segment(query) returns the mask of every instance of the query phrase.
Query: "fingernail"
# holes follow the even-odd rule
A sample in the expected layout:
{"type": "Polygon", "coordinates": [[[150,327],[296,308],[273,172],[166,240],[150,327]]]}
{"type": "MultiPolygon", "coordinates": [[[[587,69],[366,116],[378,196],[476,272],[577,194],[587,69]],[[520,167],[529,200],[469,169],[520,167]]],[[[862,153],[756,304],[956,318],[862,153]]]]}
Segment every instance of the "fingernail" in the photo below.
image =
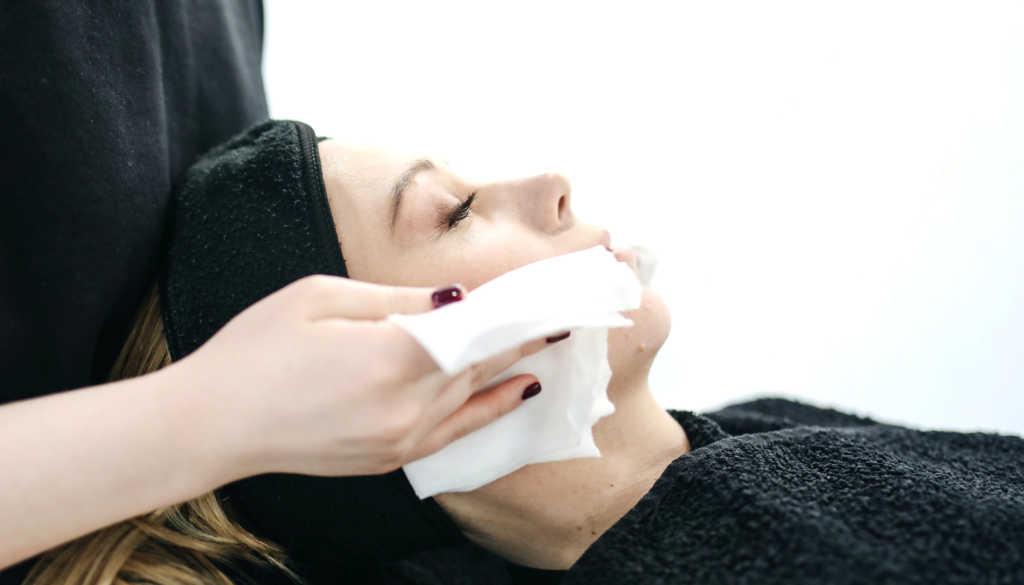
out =
{"type": "Polygon", "coordinates": [[[530,385],[526,387],[522,394],[522,399],[525,400],[533,397],[537,395],[541,392],[542,388],[540,382],[535,382],[530,385]]]}
{"type": "Polygon", "coordinates": [[[571,332],[566,332],[566,333],[559,335],[554,336],[546,338],[546,342],[550,344],[558,342],[568,338],[571,334],[571,332]]]}
{"type": "Polygon", "coordinates": [[[451,303],[463,300],[463,296],[461,288],[457,286],[453,286],[436,290],[431,297],[433,305],[435,309],[451,303]]]}

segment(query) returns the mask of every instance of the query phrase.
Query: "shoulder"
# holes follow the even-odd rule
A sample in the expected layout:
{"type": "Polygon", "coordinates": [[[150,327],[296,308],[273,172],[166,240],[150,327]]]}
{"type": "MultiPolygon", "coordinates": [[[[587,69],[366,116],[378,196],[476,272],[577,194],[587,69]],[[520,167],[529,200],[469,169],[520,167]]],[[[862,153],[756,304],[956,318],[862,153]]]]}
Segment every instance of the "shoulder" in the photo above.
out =
{"type": "Polygon", "coordinates": [[[687,411],[668,411],[685,430],[693,448],[699,448],[732,436],[771,432],[805,426],[842,428],[879,425],[876,421],[831,409],[818,407],[795,401],[778,398],[765,398],[728,406],[720,410],[702,415],[687,411]]]}
{"type": "Polygon", "coordinates": [[[827,408],[822,408],[791,400],[776,398],[765,398],[729,406],[717,411],[705,415],[717,423],[727,432],[733,435],[767,432],[803,426],[830,427],[861,427],[877,425],[877,421],[827,408]]]}

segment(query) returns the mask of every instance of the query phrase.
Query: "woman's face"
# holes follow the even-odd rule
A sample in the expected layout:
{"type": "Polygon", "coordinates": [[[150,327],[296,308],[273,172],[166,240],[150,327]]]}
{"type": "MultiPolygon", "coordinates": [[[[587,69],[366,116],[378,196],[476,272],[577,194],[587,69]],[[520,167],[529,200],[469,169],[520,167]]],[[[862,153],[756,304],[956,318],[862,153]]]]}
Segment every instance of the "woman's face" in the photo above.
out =
{"type": "MultiPolygon", "coordinates": [[[[434,287],[460,283],[471,290],[508,271],[542,259],[602,245],[611,247],[607,230],[578,221],[572,212],[569,180],[555,173],[490,183],[473,183],[460,178],[441,160],[325,141],[319,145],[325,182],[350,278],[383,284],[434,287]]],[[[437,502],[469,538],[508,559],[533,567],[566,568],[649,489],[668,461],[678,456],[686,441],[680,428],[653,399],[646,382],[653,359],[669,333],[669,314],[659,294],[645,288],[640,309],[624,314],[635,322],[633,327],[610,330],[608,358],[613,374],[607,393],[617,412],[594,425],[594,439],[603,456],[529,465],[471,492],[437,495],[437,502]]],[[[635,261],[627,251],[615,255],[635,268],[635,261]]]]}
{"type": "MultiPolygon", "coordinates": [[[[560,173],[486,183],[473,183],[460,178],[442,159],[346,145],[330,139],[319,144],[324,179],[350,277],[357,280],[394,285],[438,287],[459,283],[471,290],[508,271],[542,259],[602,245],[612,247],[608,230],[581,222],[573,215],[569,180],[560,173]]],[[[612,358],[621,349],[636,357],[619,364],[619,370],[648,365],[668,334],[668,314],[659,296],[646,288],[642,308],[627,315],[637,323],[632,329],[616,331],[610,339],[612,358]]],[[[636,267],[629,250],[615,252],[618,258],[636,267]]]]}

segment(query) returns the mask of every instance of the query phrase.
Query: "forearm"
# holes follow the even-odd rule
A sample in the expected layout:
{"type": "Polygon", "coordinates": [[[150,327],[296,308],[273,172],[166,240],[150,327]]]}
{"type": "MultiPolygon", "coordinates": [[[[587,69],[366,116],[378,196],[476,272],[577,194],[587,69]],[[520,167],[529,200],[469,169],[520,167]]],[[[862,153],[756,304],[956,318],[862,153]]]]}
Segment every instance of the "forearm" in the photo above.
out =
{"type": "Polygon", "coordinates": [[[236,472],[225,453],[223,437],[218,437],[213,414],[200,393],[188,387],[174,365],[158,373],[116,383],[0,406],[0,569],[64,542],[122,520],[195,497],[234,479],[236,472]]]}

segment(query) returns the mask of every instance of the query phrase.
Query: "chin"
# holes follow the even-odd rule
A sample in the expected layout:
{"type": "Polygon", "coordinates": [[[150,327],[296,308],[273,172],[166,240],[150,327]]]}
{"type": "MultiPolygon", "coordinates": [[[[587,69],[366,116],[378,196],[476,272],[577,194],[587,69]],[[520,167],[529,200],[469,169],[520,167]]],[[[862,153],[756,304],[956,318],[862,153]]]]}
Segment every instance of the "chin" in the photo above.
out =
{"type": "Polygon", "coordinates": [[[635,322],[633,327],[613,329],[609,333],[609,364],[616,377],[625,376],[647,375],[655,357],[669,335],[671,324],[671,318],[668,308],[660,294],[649,288],[644,286],[641,305],[639,309],[622,314],[635,322]]]}

